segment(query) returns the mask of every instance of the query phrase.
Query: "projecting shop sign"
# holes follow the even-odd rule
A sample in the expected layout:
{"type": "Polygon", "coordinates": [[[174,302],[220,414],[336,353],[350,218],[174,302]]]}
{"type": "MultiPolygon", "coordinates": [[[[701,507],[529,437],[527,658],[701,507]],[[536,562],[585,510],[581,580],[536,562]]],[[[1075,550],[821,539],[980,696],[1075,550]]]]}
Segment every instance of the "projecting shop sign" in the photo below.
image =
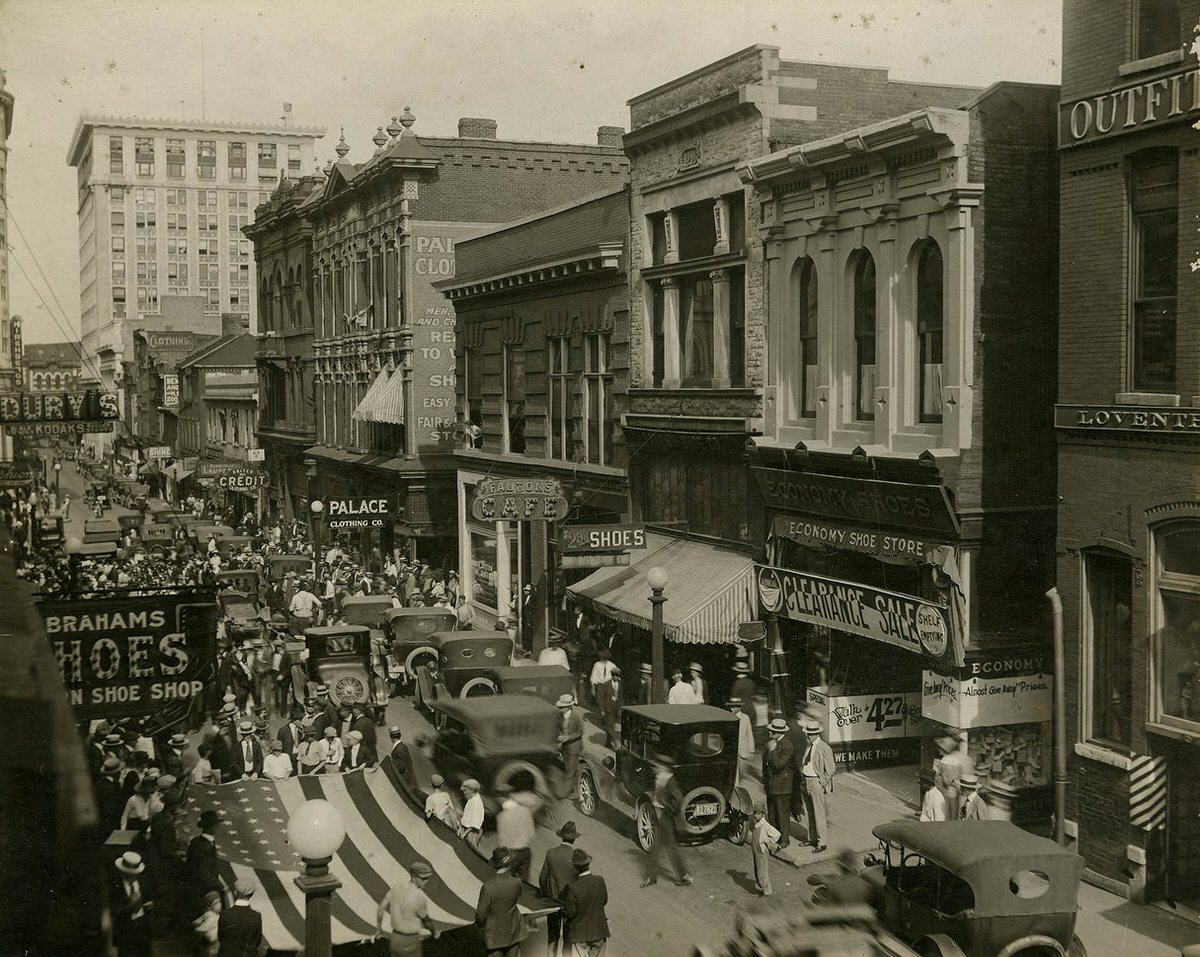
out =
{"type": "Polygon", "coordinates": [[[110,391],[88,390],[79,392],[47,393],[13,393],[0,395],[0,424],[17,423],[57,423],[96,420],[116,420],[119,416],[118,396],[116,392],[110,391]]]}
{"type": "Polygon", "coordinates": [[[560,481],[556,479],[530,478],[486,478],[477,484],[472,505],[472,517],[478,521],[557,521],[566,517],[569,510],[560,481]]]}
{"type": "Polygon", "coordinates": [[[355,529],[383,527],[393,514],[394,510],[390,497],[332,498],[326,502],[325,515],[327,526],[332,529],[355,529]]]}
{"type": "Polygon", "coordinates": [[[624,552],[631,549],[641,549],[646,547],[644,526],[627,524],[613,524],[609,525],[565,525],[559,531],[561,548],[564,554],[582,554],[624,552]]]}
{"type": "Polygon", "coordinates": [[[80,719],[156,714],[169,705],[195,698],[216,675],[216,606],[211,597],[194,593],[175,593],[150,597],[120,597],[69,601],[47,600],[38,604],[69,701],[80,719]]]}

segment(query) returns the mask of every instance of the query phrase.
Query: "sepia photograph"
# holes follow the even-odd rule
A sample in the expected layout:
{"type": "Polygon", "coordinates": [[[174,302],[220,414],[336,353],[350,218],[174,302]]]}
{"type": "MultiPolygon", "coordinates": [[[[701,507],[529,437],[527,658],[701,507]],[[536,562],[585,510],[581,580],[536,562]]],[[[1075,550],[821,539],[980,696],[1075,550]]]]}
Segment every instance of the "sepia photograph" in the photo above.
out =
{"type": "Polygon", "coordinates": [[[1200,0],[437,0],[0,0],[0,854],[1,957],[1200,957],[1200,0]]]}

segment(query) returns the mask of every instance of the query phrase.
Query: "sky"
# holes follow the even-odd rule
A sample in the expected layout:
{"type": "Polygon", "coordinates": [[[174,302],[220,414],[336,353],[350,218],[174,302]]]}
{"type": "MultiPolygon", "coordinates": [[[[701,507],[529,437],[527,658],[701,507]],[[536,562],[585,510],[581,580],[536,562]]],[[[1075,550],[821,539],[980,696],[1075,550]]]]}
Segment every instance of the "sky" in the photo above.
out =
{"type": "Polygon", "coordinates": [[[998,80],[1058,83],[1062,0],[611,0],[604,4],[559,0],[63,0],[0,0],[0,67],[16,100],[8,160],[11,311],[23,317],[25,342],[56,341],[78,336],[79,301],[75,171],[66,164],[67,149],[80,113],[199,118],[277,123],[285,101],[293,105],[293,123],[328,128],[316,151],[323,166],[344,127],[352,161],[369,157],[375,128],[410,105],[419,135],[454,135],[460,115],[496,118],[501,138],[593,143],[598,125],[628,126],[627,99],[755,42],[779,46],[785,59],[886,67],[893,79],[984,86],[998,80]]]}

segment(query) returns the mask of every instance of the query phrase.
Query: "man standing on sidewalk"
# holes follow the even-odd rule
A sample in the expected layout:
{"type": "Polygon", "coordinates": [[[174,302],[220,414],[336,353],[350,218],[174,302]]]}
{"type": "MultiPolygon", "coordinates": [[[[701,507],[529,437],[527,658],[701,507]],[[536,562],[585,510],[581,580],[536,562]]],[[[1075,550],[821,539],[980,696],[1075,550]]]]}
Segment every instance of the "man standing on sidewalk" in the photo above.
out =
{"type": "Polygon", "coordinates": [[[607,646],[602,645],[598,650],[598,658],[593,666],[590,677],[593,699],[596,703],[600,719],[605,732],[605,746],[611,749],[613,745],[615,724],[611,719],[615,710],[614,706],[615,686],[614,682],[616,667],[610,658],[610,652],[607,646]]]}
{"type": "Polygon", "coordinates": [[[808,820],[808,835],[814,853],[823,852],[827,845],[827,804],[833,789],[833,780],[835,765],[832,749],[821,737],[821,724],[814,719],[806,718],[803,727],[808,740],[808,747],[802,766],[805,789],[805,804],[808,820]]]}
{"type": "Polygon", "coordinates": [[[768,738],[762,759],[762,777],[767,809],[767,817],[771,825],[781,833],[779,846],[781,850],[790,844],[789,825],[789,808],[792,797],[795,752],[788,738],[788,726],[782,718],[775,718],[768,725],[768,738]]]}
{"type": "Polygon", "coordinates": [[[755,749],[755,744],[751,722],[749,718],[742,709],[742,701],[738,698],[734,697],[727,700],[727,707],[737,718],[739,723],[738,742],[738,769],[734,785],[743,784],[750,777],[754,765],[755,749]]]}

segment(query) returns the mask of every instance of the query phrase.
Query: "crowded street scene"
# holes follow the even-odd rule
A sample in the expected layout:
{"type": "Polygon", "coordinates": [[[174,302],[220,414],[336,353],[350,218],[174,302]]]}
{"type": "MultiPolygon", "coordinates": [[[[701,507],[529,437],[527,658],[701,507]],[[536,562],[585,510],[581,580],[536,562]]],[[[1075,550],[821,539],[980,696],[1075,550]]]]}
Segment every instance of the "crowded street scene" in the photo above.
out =
{"type": "Polygon", "coordinates": [[[1200,0],[1012,0],[1011,5],[906,0],[863,11],[810,0],[616,5],[355,2],[351,19],[309,0],[160,5],[146,0],[0,0],[0,709],[0,957],[475,957],[1200,957],[1200,229],[1200,0]]]}

